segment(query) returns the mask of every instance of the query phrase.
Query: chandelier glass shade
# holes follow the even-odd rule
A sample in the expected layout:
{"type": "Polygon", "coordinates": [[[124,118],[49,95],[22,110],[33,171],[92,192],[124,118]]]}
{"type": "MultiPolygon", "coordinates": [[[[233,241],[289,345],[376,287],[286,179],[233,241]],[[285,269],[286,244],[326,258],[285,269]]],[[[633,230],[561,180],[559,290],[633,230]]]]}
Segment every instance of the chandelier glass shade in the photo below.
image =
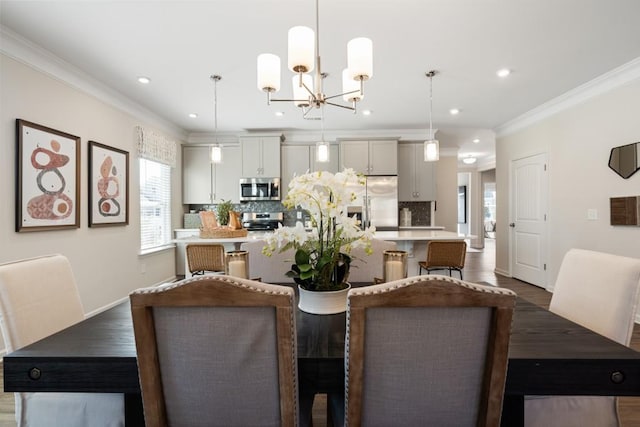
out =
{"type": "Polygon", "coordinates": [[[439,141],[434,138],[432,124],[432,80],[437,71],[433,70],[424,74],[429,78],[430,83],[429,110],[429,137],[424,143],[424,161],[426,162],[439,161],[439,141]]]}
{"type": "Polygon", "coordinates": [[[280,90],[280,79],[281,61],[277,55],[267,53],[259,55],[257,61],[257,83],[258,89],[267,93],[267,103],[276,102],[292,102],[303,110],[303,117],[307,119],[319,120],[319,117],[308,117],[309,112],[316,108],[320,108],[325,105],[330,105],[356,111],[356,103],[363,99],[363,82],[371,78],[373,74],[372,43],[370,39],[362,37],[352,39],[347,45],[347,68],[342,75],[342,93],[327,96],[323,91],[322,80],[328,75],[321,70],[321,61],[319,51],[319,35],[318,0],[316,0],[316,29],[315,33],[310,27],[296,26],[291,28],[288,33],[288,69],[295,74],[292,79],[293,93],[293,99],[273,99],[271,94],[280,90]],[[350,105],[336,103],[331,100],[341,97],[350,105]],[[314,77],[309,73],[315,70],[314,77]]]}

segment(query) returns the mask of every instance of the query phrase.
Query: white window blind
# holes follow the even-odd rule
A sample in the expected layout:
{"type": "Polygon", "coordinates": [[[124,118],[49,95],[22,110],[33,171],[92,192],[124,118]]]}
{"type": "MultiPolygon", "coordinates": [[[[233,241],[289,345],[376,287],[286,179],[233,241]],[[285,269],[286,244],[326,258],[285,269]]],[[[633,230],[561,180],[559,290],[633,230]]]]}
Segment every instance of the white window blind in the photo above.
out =
{"type": "Polygon", "coordinates": [[[157,248],[170,244],[171,236],[171,166],[151,160],[139,158],[140,178],[140,210],[141,232],[141,252],[152,251],[157,248]]]}

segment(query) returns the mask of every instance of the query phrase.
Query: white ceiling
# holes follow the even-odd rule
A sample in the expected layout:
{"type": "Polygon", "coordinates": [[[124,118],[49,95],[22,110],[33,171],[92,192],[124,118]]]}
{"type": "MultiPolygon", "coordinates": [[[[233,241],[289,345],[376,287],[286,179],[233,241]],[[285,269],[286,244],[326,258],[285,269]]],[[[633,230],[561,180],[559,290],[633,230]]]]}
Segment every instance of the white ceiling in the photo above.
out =
{"type": "MultiPolygon", "coordinates": [[[[367,117],[334,107],[325,108],[325,132],[352,134],[387,131],[394,137],[403,129],[428,136],[428,80],[424,74],[433,68],[441,72],[433,80],[433,124],[444,147],[460,147],[459,155],[493,156],[494,147],[493,129],[552,99],[640,56],[640,0],[320,0],[320,51],[323,71],[330,73],[323,84],[328,95],[339,93],[341,70],[346,67],[346,43],[353,37],[365,36],[372,39],[374,52],[374,77],[365,84],[365,97],[358,108],[374,111],[367,117]],[[498,78],[495,71],[506,66],[514,71],[506,80],[498,78]],[[453,106],[462,110],[456,117],[448,113],[453,106]],[[470,141],[475,137],[482,139],[478,145],[470,141]]],[[[196,134],[213,132],[214,126],[212,73],[224,77],[218,85],[218,132],[264,131],[319,131],[319,122],[302,119],[298,109],[288,103],[266,104],[266,96],[256,88],[256,55],[267,52],[279,54],[286,67],[287,30],[294,25],[315,26],[315,2],[311,0],[113,1],[0,1],[0,23],[11,31],[40,46],[187,132],[196,134]],[[153,80],[146,87],[135,81],[142,74],[153,80]],[[275,117],[276,110],[285,112],[284,117],[275,117]],[[195,119],[187,117],[192,111],[200,116],[195,119]]],[[[282,90],[274,97],[291,98],[290,71],[282,69],[282,90]]]]}

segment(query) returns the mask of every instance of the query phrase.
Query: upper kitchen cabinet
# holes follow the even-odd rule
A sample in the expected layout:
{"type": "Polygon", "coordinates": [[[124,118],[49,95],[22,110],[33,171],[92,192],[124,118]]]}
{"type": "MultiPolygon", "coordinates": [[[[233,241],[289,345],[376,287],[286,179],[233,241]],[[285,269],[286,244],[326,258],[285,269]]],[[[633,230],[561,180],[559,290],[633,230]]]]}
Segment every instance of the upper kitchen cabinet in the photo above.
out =
{"type": "Polygon", "coordinates": [[[315,145],[311,146],[307,145],[281,145],[281,168],[282,172],[281,176],[282,200],[286,197],[288,186],[294,175],[300,175],[309,171],[313,172],[322,170],[334,173],[338,172],[339,163],[338,158],[339,150],[337,145],[330,145],[329,162],[315,162],[316,152],[315,145]]]}
{"type": "Polygon", "coordinates": [[[222,163],[216,164],[211,163],[210,156],[210,146],[201,145],[193,146],[186,145],[182,147],[183,175],[183,204],[209,204],[218,202],[222,200],[230,200],[235,203],[239,203],[239,185],[242,163],[240,146],[222,146],[222,163]]]}
{"type": "Polygon", "coordinates": [[[399,166],[398,181],[398,200],[403,202],[422,201],[429,201],[436,200],[436,162],[424,162],[423,145],[420,143],[398,144],[398,162],[399,166]]]}
{"type": "Polygon", "coordinates": [[[280,136],[265,136],[263,137],[240,137],[240,143],[242,154],[242,176],[250,178],[259,177],[280,177],[280,136]]]}
{"type": "Polygon", "coordinates": [[[398,171],[397,150],[397,140],[382,140],[352,141],[340,141],[340,159],[341,169],[347,168],[351,168],[360,173],[367,175],[397,175],[398,171]]]}

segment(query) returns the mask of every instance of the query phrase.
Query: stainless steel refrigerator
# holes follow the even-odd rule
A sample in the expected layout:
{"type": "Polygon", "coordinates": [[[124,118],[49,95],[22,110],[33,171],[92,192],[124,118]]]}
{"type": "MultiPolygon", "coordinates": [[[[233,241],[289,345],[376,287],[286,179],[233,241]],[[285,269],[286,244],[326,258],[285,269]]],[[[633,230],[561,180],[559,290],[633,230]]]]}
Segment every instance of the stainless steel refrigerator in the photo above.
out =
{"type": "Polygon", "coordinates": [[[348,209],[350,216],[355,214],[361,219],[363,228],[373,225],[380,231],[398,229],[398,187],[397,176],[366,176],[366,185],[364,189],[360,189],[358,197],[348,209]]]}

